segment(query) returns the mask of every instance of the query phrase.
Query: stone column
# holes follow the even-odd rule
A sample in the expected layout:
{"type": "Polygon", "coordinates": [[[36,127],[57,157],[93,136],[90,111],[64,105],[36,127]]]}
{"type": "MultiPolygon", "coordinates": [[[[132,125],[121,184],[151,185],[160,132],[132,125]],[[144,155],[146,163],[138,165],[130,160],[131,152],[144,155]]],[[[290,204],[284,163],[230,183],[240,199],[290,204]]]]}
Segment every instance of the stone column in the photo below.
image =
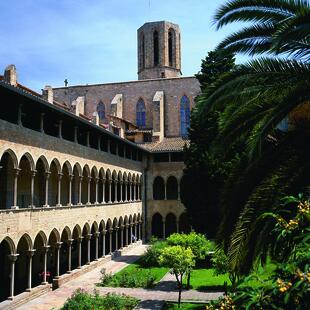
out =
{"type": "Polygon", "coordinates": [[[35,253],[36,250],[34,249],[30,250],[29,249],[27,253],[28,257],[28,289],[27,287],[26,291],[31,291],[32,287],[32,258],[35,253]]]}
{"type": "Polygon", "coordinates": [[[87,186],[87,203],[85,204],[89,205],[90,203],[90,191],[91,177],[88,177],[87,182],[88,183],[87,186]]]}
{"type": "Polygon", "coordinates": [[[103,183],[102,192],[103,190],[102,199],[102,204],[106,203],[105,202],[105,184],[106,180],[104,179],[102,179],[102,185],[103,183]]]}
{"type": "Polygon", "coordinates": [[[137,186],[137,197],[138,195],[137,200],[141,200],[140,195],[140,183],[138,183],[137,186]]]}
{"type": "Polygon", "coordinates": [[[43,285],[48,283],[47,280],[47,254],[50,247],[48,244],[47,246],[43,246],[44,256],[44,264],[43,277],[43,281],[42,283],[43,285]]]}
{"type": "Polygon", "coordinates": [[[83,176],[79,176],[79,184],[78,199],[78,205],[82,205],[81,199],[82,197],[82,184],[83,176]]]}
{"type": "Polygon", "coordinates": [[[45,203],[43,207],[49,207],[49,198],[48,200],[49,196],[49,178],[51,173],[49,172],[45,172],[45,203]]]}
{"type": "Polygon", "coordinates": [[[13,202],[13,206],[10,208],[15,209],[17,209],[18,208],[17,203],[18,184],[18,176],[21,169],[19,168],[15,168],[14,171],[15,172],[14,177],[14,185],[13,202]]]}
{"type": "Polygon", "coordinates": [[[95,180],[95,204],[96,204],[100,203],[98,201],[98,186],[99,180],[97,177],[95,180]]]}
{"type": "Polygon", "coordinates": [[[30,205],[29,207],[35,207],[34,204],[34,183],[36,172],[36,170],[32,170],[34,171],[31,171],[31,190],[30,205]]]}
{"type": "Polygon", "coordinates": [[[114,202],[118,202],[117,187],[117,182],[119,181],[115,180],[114,181],[114,202]]]}
{"type": "Polygon", "coordinates": [[[119,227],[115,227],[115,250],[118,251],[118,233],[119,227]]]}
{"type": "Polygon", "coordinates": [[[113,254],[112,249],[112,244],[113,234],[112,236],[113,232],[113,230],[111,227],[109,230],[109,243],[110,249],[109,254],[112,255],[113,254]]]}
{"type": "Polygon", "coordinates": [[[10,296],[8,298],[9,300],[13,300],[14,296],[14,289],[15,271],[15,263],[19,255],[20,254],[11,254],[9,255],[9,259],[11,262],[11,266],[10,283],[10,296]]]}
{"type": "Polygon", "coordinates": [[[81,251],[82,253],[81,249],[83,237],[82,236],[77,238],[78,250],[78,267],[77,267],[78,269],[82,268],[81,263],[81,258],[82,254],[81,251]]]}
{"type": "Polygon", "coordinates": [[[101,151],[101,136],[98,136],[98,150],[101,151]]]}
{"type": "Polygon", "coordinates": [[[121,240],[120,249],[123,249],[124,245],[123,237],[124,231],[124,225],[121,225],[120,228],[121,240]]]}
{"type": "Polygon", "coordinates": [[[102,257],[105,257],[106,247],[106,236],[107,230],[103,230],[102,233],[102,250],[103,254],[102,252],[102,257]]]}
{"type": "Polygon", "coordinates": [[[166,237],[165,231],[166,229],[165,225],[166,221],[167,220],[163,219],[163,239],[167,238],[166,237]]]}
{"type": "Polygon", "coordinates": [[[86,264],[89,265],[90,263],[90,241],[92,234],[88,234],[84,237],[86,237],[87,243],[87,260],[86,264]]]}
{"type": "Polygon", "coordinates": [[[40,132],[43,133],[44,133],[44,117],[45,113],[41,113],[40,118],[40,132]]]}
{"type": "Polygon", "coordinates": [[[57,207],[61,206],[61,180],[63,175],[64,174],[60,173],[58,175],[58,192],[57,201],[57,205],[55,206],[59,206],[57,207]]]}
{"type": "Polygon", "coordinates": [[[167,200],[167,187],[166,180],[164,180],[164,200],[167,200]]]}
{"type": "Polygon", "coordinates": [[[60,271],[60,251],[62,243],[63,242],[56,242],[55,246],[56,250],[56,278],[59,278],[60,273],[59,269],[60,271]]]}
{"type": "Polygon", "coordinates": [[[100,232],[96,232],[94,233],[95,241],[95,247],[96,245],[95,252],[95,259],[97,262],[98,258],[98,252],[99,244],[98,246],[100,232]]]}
{"type": "Polygon", "coordinates": [[[69,175],[69,193],[68,202],[68,206],[71,206],[72,204],[72,180],[73,182],[74,175],[69,175]]]}
{"type": "Polygon", "coordinates": [[[180,193],[181,189],[180,186],[181,186],[180,183],[182,183],[178,181],[178,200],[180,200],[180,193]]]}
{"type": "Polygon", "coordinates": [[[179,233],[179,220],[177,220],[176,223],[176,232],[179,233]]]}
{"type": "Polygon", "coordinates": [[[88,130],[86,137],[86,146],[89,147],[90,145],[90,134],[88,130]]]}
{"type": "Polygon", "coordinates": [[[108,180],[109,192],[109,201],[107,202],[112,203],[111,197],[112,191],[112,184],[111,180],[108,180]]]}
{"type": "Polygon", "coordinates": [[[128,229],[129,225],[127,223],[125,226],[125,246],[128,246],[128,229]]]}
{"type": "Polygon", "coordinates": [[[133,182],[132,185],[133,196],[132,199],[134,202],[136,199],[136,198],[135,195],[136,197],[135,184],[137,183],[133,182]]]}
{"type": "Polygon", "coordinates": [[[133,183],[129,182],[129,201],[132,201],[132,184],[133,183]]]}
{"type": "Polygon", "coordinates": [[[67,273],[71,273],[72,256],[72,244],[74,240],[75,239],[69,239],[67,240],[68,250],[68,269],[67,273]]]}

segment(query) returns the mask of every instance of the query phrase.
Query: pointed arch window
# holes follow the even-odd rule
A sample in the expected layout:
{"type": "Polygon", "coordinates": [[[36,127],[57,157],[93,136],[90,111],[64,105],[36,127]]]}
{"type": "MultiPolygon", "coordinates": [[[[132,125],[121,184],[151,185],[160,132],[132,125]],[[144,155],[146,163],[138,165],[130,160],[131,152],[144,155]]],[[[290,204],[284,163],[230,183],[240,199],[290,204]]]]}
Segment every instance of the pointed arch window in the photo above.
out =
{"type": "Polygon", "coordinates": [[[190,125],[190,102],[189,98],[185,95],[181,98],[180,107],[180,121],[181,135],[182,137],[186,137],[188,134],[188,129],[190,125]]]}
{"type": "Polygon", "coordinates": [[[99,118],[100,121],[103,121],[105,118],[105,104],[101,101],[100,101],[97,106],[97,111],[99,118]]]}
{"type": "Polygon", "coordinates": [[[145,39],[143,31],[140,36],[140,68],[144,69],[145,67],[145,39]]]}
{"type": "Polygon", "coordinates": [[[170,29],[168,33],[168,53],[169,65],[170,67],[174,66],[175,62],[174,60],[175,56],[174,57],[175,49],[175,33],[173,29],[170,29]]]}
{"type": "Polygon", "coordinates": [[[138,127],[145,127],[146,125],[146,110],[144,100],[140,98],[137,103],[136,106],[136,123],[138,127]]]}
{"type": "Polygon", "coordinates": [[[153,46],[154,66],[157,66],[159,63],[159,40],[158,31],[155,30],[153,34],[153,46]]]}

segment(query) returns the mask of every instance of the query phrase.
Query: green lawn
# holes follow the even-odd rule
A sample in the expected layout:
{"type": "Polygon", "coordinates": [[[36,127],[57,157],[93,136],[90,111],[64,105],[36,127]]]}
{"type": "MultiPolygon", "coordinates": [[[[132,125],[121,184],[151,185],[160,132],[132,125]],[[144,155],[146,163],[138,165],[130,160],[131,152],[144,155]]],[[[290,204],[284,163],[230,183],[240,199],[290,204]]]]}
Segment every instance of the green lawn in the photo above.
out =
{"type": "Polygon", "coordinates": [[[146,288],[151,287],[158,283],[161,279],[169,270],[165,267],[149,267],[145,268],[141,266],[139,260],[131,264],[114,275],[104,284],[104,286],[123,287],[142,287],[146,288]]]}
{"type": "MultiPolygon", "coordinates": [[[[204,268],[200,268],[198,269],[194,269],[191,273],[191,279],[190,283],[192,288],[194,289],[201,290],[222,290],[225,281],[227,282],[228,286],[232,284],[231,283],[227,274],[221,275],[217,275],[219,276],[214,275],[214,270],[213,268],[209,268],[203,269],[204,268]]],[[[186,276],[183,280],[183,284],[187,284],[187,279],[186,276]]]]}
{"type": "Polygon", "coordinates": [[[177,303],[167,302],[166,302],[163,308],[163,310],[181,309],[194,310],[200,310],[205,309],[206,305],[205,304],[191,303],[181,303],[181,307],[179,309],[177,303]]]}

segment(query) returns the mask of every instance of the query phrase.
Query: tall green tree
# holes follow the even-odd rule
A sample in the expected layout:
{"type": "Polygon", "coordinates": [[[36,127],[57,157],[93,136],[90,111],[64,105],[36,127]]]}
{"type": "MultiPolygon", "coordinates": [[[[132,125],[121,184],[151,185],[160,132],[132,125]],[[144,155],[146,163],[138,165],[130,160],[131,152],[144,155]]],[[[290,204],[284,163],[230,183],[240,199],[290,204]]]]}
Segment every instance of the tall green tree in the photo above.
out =
{"type": "MultiPolygon", "coordinates": [[[[219,190],[226,176],[226,169],[222,162],[212,156],[209,151],[209,145],[216,135],[218,131],[218,112],[206,113],[207,109],[206,102],[199,97],[196,103],[196,106],[191,115],[191,126],[189,136],[191,143],[189,148],[185,150],[185,158],[186,168],[184,171],[184,181],[186,190],[182,196],[182,201],[186,206],[195,230],[208,234],[208,237],[214,237],[220,218],[218,204],[219,190]]],[[[234,67],[235,60],[232,54],[218,51],[211,51],[202,62],[200,71],[196,76],[200,83],[202,92],[201,98],[205,97],[209,87],[221,77],[228,74],[234,67]]]]}

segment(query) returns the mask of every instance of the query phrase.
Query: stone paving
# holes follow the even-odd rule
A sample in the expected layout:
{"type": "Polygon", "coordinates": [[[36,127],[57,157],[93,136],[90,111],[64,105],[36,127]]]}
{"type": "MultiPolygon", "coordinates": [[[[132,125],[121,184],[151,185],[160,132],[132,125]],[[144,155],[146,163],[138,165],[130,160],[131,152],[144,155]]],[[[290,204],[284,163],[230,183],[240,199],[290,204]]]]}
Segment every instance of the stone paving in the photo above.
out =
{"type": "MultiPolygon", "coordinates": [[[[129,288],[96,287],[95,284],[98,283],[101,276],[100,269],[105,268],[108,273],[114,273],[124,268],[129,264],[137,260],[141,254],[143,254],[146,249],[146,245],[140,245],[130,250],[123,256],[118,257],[87,273],[75,279],[68,282],[59,288],[35,299],[17,308],[16,310],[47,310],[60,308],[76,289],[81,288],[92,293],[95,288],[97,289],[101,295],[113,292],[132,296],[142,300],[138,308],[139,309],[161,309],[163,299],[164,300],[173,301],[177,300],[178,295],[172,275],[167,274],[157,286],[153,289],[129,288]]],[[[221,293],[209,293],[190,290],[182,292],[182,300],[205,301],[216,299],[223,294],[221,293]]]]}

